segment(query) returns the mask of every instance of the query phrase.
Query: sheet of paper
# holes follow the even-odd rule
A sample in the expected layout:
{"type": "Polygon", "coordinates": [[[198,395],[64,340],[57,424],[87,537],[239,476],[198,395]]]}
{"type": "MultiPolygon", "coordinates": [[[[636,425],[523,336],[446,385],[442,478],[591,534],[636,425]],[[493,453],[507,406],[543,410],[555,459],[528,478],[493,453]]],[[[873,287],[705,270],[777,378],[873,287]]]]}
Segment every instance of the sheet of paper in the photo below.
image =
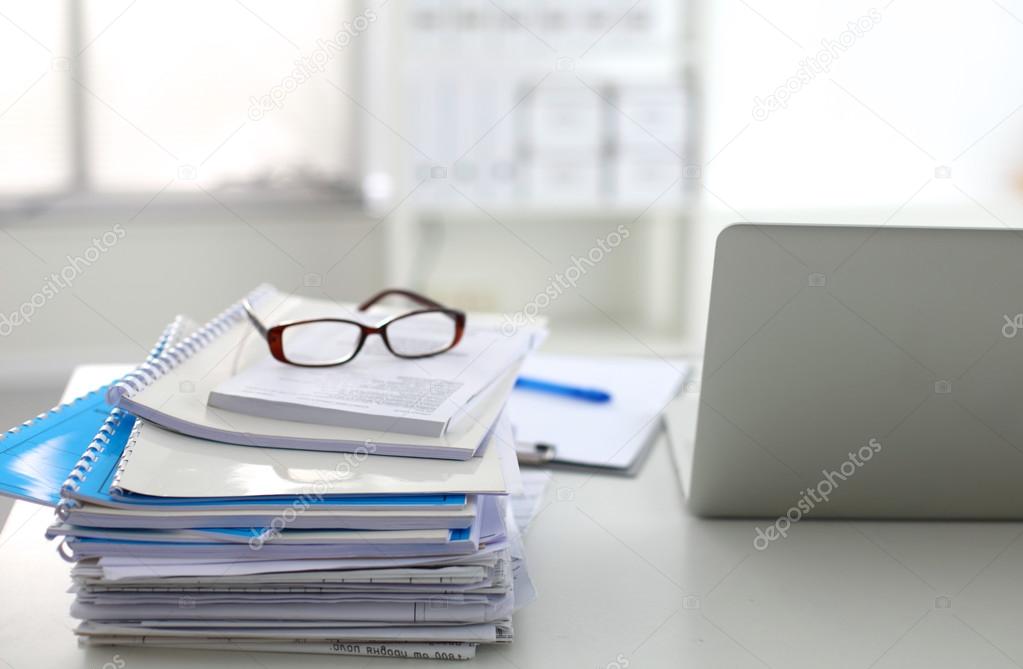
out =
{"type": "Polygon", "coordinates": [[[200,607],[181,607],[179,602],[167,605],[143,605],[101,606],[74,601],[71,608],[71,615],[76,618],[97,621],[139,620],[152,619],[231,619],[235,620],[288,618],[293,620],[384,621],[408,623],[483,623],[511,615],[514,601],[509,595],[496,603],[451,605],[430,607],[415,603],[393,602],[360,603],[298,604],[277,603],[271,609],[234,604],[212,604],[200,607]]]}
{"type": "MultiPolygon", "coordinates": [[[[417,626],[340,623],[333,621],[333,626],[320,625],[295,629],[280,628],[276,630],[256,629],[245,629],[231,630],[230,635],[239,637],[278,638],[318,638],[401,640],[470,640],[482,642],[495,642],[495,623],[490,623],[456,626],[441,626],[423,625],[417,626]]],[[[145,626],[115,623],[82,622],[78,628],[77,632],[89,634],[107,633],[112,634],[136,634],[145,626]]],[[[171,637],[207,636],[220,636],[225,633],[213,629],[205,636],[201,631],[167,628],[157,629],[155,625],[150,631],[154,634],[171,637]]]]}
{"type": "Polygon", "coordinates": [[[551,478],[551,472],[540,469],[530,469],[522,472],[521,478],[522,484],[522,492],[511,496],[511,506],[519,532],[525,533],[532,520],[539,511],[547,488],[551,478]]]}
{"type": "Polygon", "coordinates": [[[453,564],[474,564],[480,557],[498,554],[508,549],[508,543],[504,541],[489,544],[470,556],[425,556],[398,558],[349,558],[282,560],[227,561],[215,559],[189,558],[141,558],[130,556],[113,556],[100,558],[100,564],[105,578],[115,580],[119,579],[159,577],[222,576],[306,571],[311,570],[373,568],[453,564]]]}
{"type": "MultiPolygon", "coordinates": [[[[284,572],[267,575],[222,575],[206,577],[175,577],[173,582],[151,574],[121,581],[133,586],[144,585],[156,592],[163,588],[173,592],[183,586],[201,588],[205,585],[211,588],[224,589],[255,584],[282,586],[292,583],[304,585],[319,584],[399,583],[410,584],[435,583],[480,583],[492,572],[492,568],[476,565],[452,565],[446,566],[411,567],[396,567],[380,569],[318,570],[299,572],[284,572]]],[[[91,574],[73,570],[73,578],[79,583],[115,587],[122,584],[102,577],[102,571],[91,574]]]]}
{"type": "Polygon", "coordinates": [[[86,644],[94,646],[112,645],[201,650],[224,650],[240,652],[274,652],[316,654],[345,656],[454,660],[470,660],[476,657],[476,643],[448,643],[380,642],[377,638],[368,643],[346,642],[335,639],[326,640],[301,638],[288,641],[253,640],[229,637],[207,638],[193,636],[178,638],[156,637],[147,630],[145,636],[113,636],[95,635],[85,636],[86,644]]]}
{"type": "Polygon", "coordinates": [[[639,455],[661,428],[661,412],[681,388],[689,364],[684,361],[634,357],[597,357],[533,354],[525,361],[520,375],[574,386],[596,388],[609,392],[613,399],[607,403],[595,403],[548,393],[520,390],[513,391],[507,410],[513,424],[516,440],[526,449],[538,443],[553,445],[556,449],[555,461],[563,463],[625,469],[631,466],[639,455]]]}

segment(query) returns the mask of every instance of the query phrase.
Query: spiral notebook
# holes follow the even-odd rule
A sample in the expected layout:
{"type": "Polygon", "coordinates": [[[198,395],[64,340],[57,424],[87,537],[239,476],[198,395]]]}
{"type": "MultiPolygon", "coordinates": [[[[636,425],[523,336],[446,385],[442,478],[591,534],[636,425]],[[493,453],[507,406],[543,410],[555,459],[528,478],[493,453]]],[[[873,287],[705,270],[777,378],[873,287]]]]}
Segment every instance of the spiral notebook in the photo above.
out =
{"type": "Polygon", "coordinates": [[[292,497],[315,494],[315,500],[330,500],[337,496],[378,495],[507,494],[508,488],[501,462],[502,455],[513,458],[509,451],[513,443],[511,425],[505,418],[485,438],[485,446],[479,455],[464,461],[400,458],[372,455],[250,447],[228,444],[215,444],[161,428],[140,418],[127,436],[125,448],[109,485],[109,494],[114,501],[159,503],[160,499],[234,503],[284,496],[292,497]]]}
{"type": "MultiPolygon", "coordinates": [[[[193,469],[197,462],[185,452],[177,450],[151,449],[133,442],[133,437],[145,432],[135,429],[142,420],[115,408],[103,429],[90,445],[62,487],[62,505],[74,507],[86,503],[131,510],[141,514],[166,510],[194,511],[209,510],[224,513],[254,508],[279,513],[298,501],[312,509],[356,508],[363,510],[401,506],[420,508],[451,505],[464,506],[467,502],[467,495],[442,493],[417,494],[412,487],[407,488],[405,495],[382,489],[373,494],[351,489],[346,493],[322,489],[320,481],[327,480],[340,463],[338,455],[320,452],[284,451],[268,469],[285,473],[290,472],[288,457],[303,456],[318,456],[317,467],[300,467],[309,477],[286,490],[278,488],[275,493],[255,496],[236,496],[226,479],[202,475],[205,471],[193,469]],[[209,482],[206,494],[163,494],[167,485],[182,481],[209,482]],[[119,478],[131,463],[133,489],[124,489],[119,478]],[[133,458],[132,453],[152,455],[155,463],[145,457],[133,458]],[[134,486],[134,478],[142,478],[143,484],[134,486]]],[[[196,452],[234,469],[232,476],[239,476],[246,464],[221,459],[219,445],[210,444],[152,426],[153,431],[159,430],[173,439],[195,441],[196,452]]],[[[366,472],[376,469],[383,480],[390,480],[379,468],[394,458],[375,457],[371,464],[363,463],[366,472]]],[[[425,478],[425,483],[443,487],[443,481],[435,476],[425,478]]],[[[263,453],[264,449],[232,447],[249,454],[263,453]]],[[[242,476],[236,483],[244,484],[246,477],[242,476]]],[[[423,485],[423,478],[415,484],[423,485]]]]}
{"type": "MultiPolygon", "coordinates": [[[[495,424],[516,379],[518,364],[501,376],[467,412],[466,429],[436,437],[416,436],[393,431],[363,429],[295,422],[245,414],[214,408],[208,404],[209,393],[240,371],[269,356],[266,344],[247,321],[243,306],[238,301],[204,326],[116,385],[109,392],[109,399],[119,407],[165,428],[198,438],[248,446],[359,453],[369,448],[376,455],[465,460],[473,456],[495,424]]],[[[285,295],[268,286],[260,286],[247,297],[265,321],[278,321],[337,313],[339,306],[330,302],[285,295]]],[[[520,338],[524,354],[539,342],[543,332],[526,328],[510,336],[520,338]]]]}

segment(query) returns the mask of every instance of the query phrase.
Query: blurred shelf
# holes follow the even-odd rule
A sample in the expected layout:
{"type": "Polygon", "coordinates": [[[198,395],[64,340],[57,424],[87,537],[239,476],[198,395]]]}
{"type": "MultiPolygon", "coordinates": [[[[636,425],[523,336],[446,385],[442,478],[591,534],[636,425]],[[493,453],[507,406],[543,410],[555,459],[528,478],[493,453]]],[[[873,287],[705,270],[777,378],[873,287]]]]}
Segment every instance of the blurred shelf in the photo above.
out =
{"type": "Polygon", "coordinates": [[[479,208],[471,206],[443,207],[420,207],[410,211],[421,219],[431,218],[447,223],[470,223],[489,215],[501,221],[548,223],[552,220],[582,221],[595,219],[602,220],[631,220],[665,216],[683,218],[692,216],[692,209],[683,205],[655,206],[651,207],[643,206],[610,205],[603,207],[588,204],[578,207],[570,204],[563,207],[549,206],[532,207],[528,206],[498,205],[490,206],[481,204],[479,208]]]}

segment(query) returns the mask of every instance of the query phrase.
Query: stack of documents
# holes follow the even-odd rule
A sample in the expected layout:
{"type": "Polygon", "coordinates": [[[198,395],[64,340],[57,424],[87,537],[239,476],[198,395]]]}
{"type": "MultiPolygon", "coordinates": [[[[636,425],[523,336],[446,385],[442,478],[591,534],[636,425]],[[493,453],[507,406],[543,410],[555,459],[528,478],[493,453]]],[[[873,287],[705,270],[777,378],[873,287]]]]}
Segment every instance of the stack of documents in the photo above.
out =
{"type": "MultiPolygon", "coordinates": [[[[464,395],[464,419],[447,423],[437,436],[286,420],[210,407],[209,393],[245,370],[260,369],[267,350],[237,304],[197,331],[181,320],[167,330],[147,362],[115,384],[57,408],[7,434],[0,469],[0,493],[55,506],[58,518],[47,534],[61,539],[61,554],[74,563],[72,615],[82,621],[76,631],[84,644],[279,651],[352,655],[469,659],[480,643],[506,643],[512,640],[512,613],[533,597],[515,520],[529,512],[512,508],[509,496],[522,490],[510,424],[504,412],[522,357],[534,345],[536,332],[490,344],[493,380],[464,395]],[[68,452],[81,455],[72,464],[68,452]]],[[[328,307],[263,290],[250,298],[258,308],[282,320],[328,307]]]]}

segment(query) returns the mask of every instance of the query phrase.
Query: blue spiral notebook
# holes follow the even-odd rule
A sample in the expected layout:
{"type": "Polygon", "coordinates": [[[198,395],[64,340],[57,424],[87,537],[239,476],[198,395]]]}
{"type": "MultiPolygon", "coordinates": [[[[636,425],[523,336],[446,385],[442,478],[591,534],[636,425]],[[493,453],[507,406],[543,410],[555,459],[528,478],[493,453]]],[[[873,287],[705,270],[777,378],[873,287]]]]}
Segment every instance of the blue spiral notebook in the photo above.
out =
{"type": "Polygon", "coordinates": [[[106,385],[66,404],[60,405],[0,436],[0,494],[54,507],[60,503],[62,486],[83,455],[83,448],[92,441],[107,418],[112,408],[106,401],[106,385]]]}
{"type": "MultiPolygon", "coordinates": [[[[71,473],[78,470],[94,440],[109,438],[107,423],[114,408],[106,400],[108,387],[119,379],[113,379],[112,383],[92,391],[67,403],[56,406],[48,411],[15,427],[0,435],[0,495],[56,507],[60,505],[62,498],[61,492],[71,473]]],[[[168,346],[179,338],[188,321],[179,316],[165,329],[146,361],[155,360],[168,346]]]]}

